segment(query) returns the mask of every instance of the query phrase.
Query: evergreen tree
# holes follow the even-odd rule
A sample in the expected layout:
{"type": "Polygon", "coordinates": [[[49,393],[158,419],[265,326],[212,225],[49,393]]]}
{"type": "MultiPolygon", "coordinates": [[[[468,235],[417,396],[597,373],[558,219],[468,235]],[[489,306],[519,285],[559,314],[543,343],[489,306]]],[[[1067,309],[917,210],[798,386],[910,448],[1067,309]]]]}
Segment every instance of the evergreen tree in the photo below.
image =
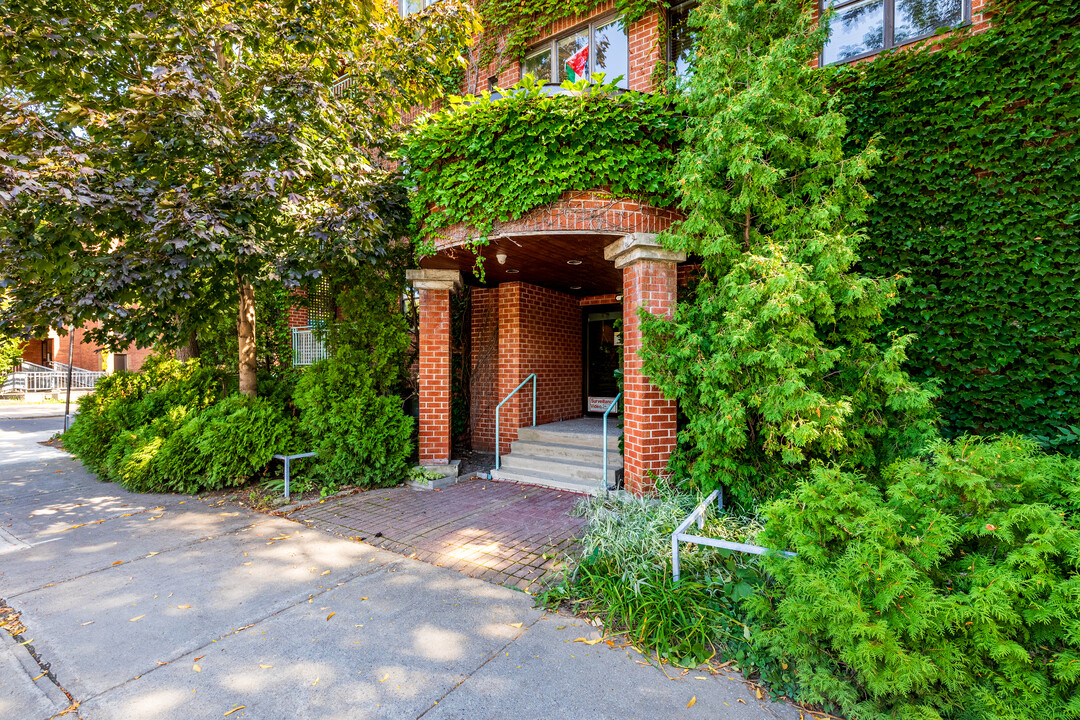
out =
{"type": "Polygon", "coordinates": [[[871,343],[872,330],[895,299],[900,278],[868,278],[854,272],[865,206],[871,200],[862,184],[879,158],[873,144],[855,155],[844,155],[845,118],[827,86],[828,74],[812,63],[827,36],[827,27],[815,23],[807,3],[796,0],[706,0],[691,17],[700,32],[696,63],[686,98],[688,125],[674,174],[685,219],[663,236],[664,245],[701,259],[700,279],[669,321],[644,314],[644,370],[665,394],[678,400],[686,421],[672,466],[706,488],[723,481],[734,500],[744,503],[775,495],[816,462],[836,462],[874,474],[875,467],[924,443],[935,432],[931,404],[935,388],[914,383],[901,368],[912,336],[893,338],[885,348],[871,343]]]}

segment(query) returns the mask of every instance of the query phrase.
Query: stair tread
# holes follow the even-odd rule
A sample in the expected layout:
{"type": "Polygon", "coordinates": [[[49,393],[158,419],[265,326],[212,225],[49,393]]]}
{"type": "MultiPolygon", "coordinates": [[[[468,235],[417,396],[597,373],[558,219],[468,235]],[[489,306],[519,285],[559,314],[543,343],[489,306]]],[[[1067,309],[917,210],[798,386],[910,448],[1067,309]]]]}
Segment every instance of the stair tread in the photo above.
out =
{"type": "Polygon", "coordinates": [[[492,472],[492,479],[526,484],[530,484],[575,492],[590,494],[597,494],[601,491],[599,478],[592,480],[586,480],[544,473],[531,472],[527,473],[517,472],[501,469],[492,472]]]}

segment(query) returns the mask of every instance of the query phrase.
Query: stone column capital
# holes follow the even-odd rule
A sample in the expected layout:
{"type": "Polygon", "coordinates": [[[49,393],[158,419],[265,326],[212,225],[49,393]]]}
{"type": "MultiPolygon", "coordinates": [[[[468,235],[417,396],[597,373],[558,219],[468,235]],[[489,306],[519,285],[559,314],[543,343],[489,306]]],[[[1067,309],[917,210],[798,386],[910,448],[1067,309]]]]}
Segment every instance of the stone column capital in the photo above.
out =
{"type": "Polygon", "coordinates": [[[672,251],[664,249],[660,244],[656,233],[631,233],[606,246],[604,250],[605,259],[614,262],[616,269],[623,269],[638,262],[645,261],[679,263],[686,260],[686,254],[680,251],[672,251]]]}
{"type": "Polygon", "coordinates": [[[413,287],[419,290],[452,290],[464,286],[460,271],[449,269],[421,269],[410,269],[406,271],[406,277],[413,287]]]}

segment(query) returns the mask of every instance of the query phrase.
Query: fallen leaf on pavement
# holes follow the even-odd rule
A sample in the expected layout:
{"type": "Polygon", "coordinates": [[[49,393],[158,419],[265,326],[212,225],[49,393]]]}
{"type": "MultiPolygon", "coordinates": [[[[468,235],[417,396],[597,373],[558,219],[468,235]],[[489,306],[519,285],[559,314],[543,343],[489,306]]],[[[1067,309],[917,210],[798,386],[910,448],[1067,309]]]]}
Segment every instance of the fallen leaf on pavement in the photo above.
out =
{"type": "Polygon", "coordinates": [[[139,620],[146,616],[143,614],[130,619],[129,622],[134,622],[139,620]]]}
{"type": "Polygon", "coordinates": [[[693,696],[687,704],[687,708],[693,707],[695,705],[696,701],[696,696],[693,696]]]}
{"type": "Polygon", "coordinates": [[[323,576],[331,574],[331,570],[327,570],[323,572],[319,575],[323,576]]]}
{"type": "Polygon", "coordinates": [[[326,620],[329,621],[335,614],[336,616],[336,612],[332,612],[327,616],[326,620]]]}
{"type": "Polygon", "coordinates": [[[194,658],[193,662],[197,662],[206,656],[204,655],[206,654],[194,658]]]}
{"type": "Polygon", "coordinates": [[[704,676],[694,676],[694,679],[699,680],[708,680],[708,677],[704,676]]]}
{"type": "Polygon", "coordinates": [[[189,604],[185,604],[183,605],[178,605],[177,608],[180,609],[188,609],[192,606],[189,604]]]}
{"type": "Polygon", "coordinates": [[[314,686],[318,683],[320,678],[318,676],[316,679],[311,685],[314,686]]]}
{"type": "Polygon", "coordinates": [[[763,698],[763,695],[760,689],[755,689],[756,696],[759,700],[763,698]]]}
{"type": "Polygon", "coordinates": [[[227,716],[239,710],[247,708],[245,707],[247,706],[239,705],[230,710],[226,712],[225,712],[223,716],[227,716]]]}
{"type": "Polygon", "coordinates": [[[193,665],[193,671],[201,673],[201,666],[197,663],[193,665]]]}
{"type": "Polygon", "coordinates": [[[581,637],[573,640],[573,642],[581,642],[587,645],[594,645],[600,642],[604,638],[599,638],[591,640],[581,637]]]}
{"type": "Polygon", "coordinates": [[[520,622],[516,622],[518,623],[510,623],[509,625],[512,627],[518,628],[522,628],[524,623],[520,622]]]}
{"type": "Polygon", "coordinates": [[[268,664],[260,664],[260,666],[259,667],[263,669],[269,669],[273,668],[273,666],[268,664]]]}
{"type": "Polygon", "coordinates": [[[387,672],[379,681],[379,682],[383,682],[389,679],[389,675],[387,672]]]}

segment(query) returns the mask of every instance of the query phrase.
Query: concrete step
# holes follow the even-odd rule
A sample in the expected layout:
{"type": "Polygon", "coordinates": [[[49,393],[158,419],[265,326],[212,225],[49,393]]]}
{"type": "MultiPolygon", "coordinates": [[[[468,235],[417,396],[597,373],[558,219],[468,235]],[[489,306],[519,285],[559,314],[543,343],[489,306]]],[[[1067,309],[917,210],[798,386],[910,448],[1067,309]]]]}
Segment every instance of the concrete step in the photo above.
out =
{"type": "Polygon", "coordinates": [[[499,470],[492,471],[491,476],[493,480],[533,485],[571,492],[593,495],[599,494],[601,490],[599,481],[575,479],[561,476],[551,476],[543,474],[530,473],[526,474],[508,470],[504,467],[499,470]]]}
{"type": "MultiPolygon", "coordinates": [[[[510,455],[529,456],[576,462],[582,464],[589,464],[599,467],[603,464],[603,455],[601,447],[584,447],[573,445],[525,440],[518,440],[511,443],[510,455]]],[[[609,448],[608,455],[608,467],[622,467],[623,459],[616,448],[609,448]]]]}
{"type": "MultiPolygon", "coordinates": [[[[518,440],[555,445],[567,445],[579,448],[593,448],[599,451],[602,447],[603,437],[601,433],[591,429],[587,432],[579,432],[566,428],[550,429],[551,426],[542,425],[533,427],[523,427],[518,429],[518,440]]],[[[609,423],[608,442],[609,451],[613,450],[618,453],[620,432],[613,422],[609,423]]],[[[568,423],[561,423],[558,425],[568,425],[568,423]]]]}
{"type": "MultiPolygon", "coordinates": [[[[602,476],[601,462],[584,464],[580,462],[559,460],[551,458],[511,453],[501,458],[501,466],[509,471],[524,475],[537,475],[558,478],[564,478],[571,481],[580,480],[599,484],[602,476]]],[[[617,464],[609,461],[608,474],[609,483],[614,483],[616,470],[622,467],[621,463],[617,464]]]]}

